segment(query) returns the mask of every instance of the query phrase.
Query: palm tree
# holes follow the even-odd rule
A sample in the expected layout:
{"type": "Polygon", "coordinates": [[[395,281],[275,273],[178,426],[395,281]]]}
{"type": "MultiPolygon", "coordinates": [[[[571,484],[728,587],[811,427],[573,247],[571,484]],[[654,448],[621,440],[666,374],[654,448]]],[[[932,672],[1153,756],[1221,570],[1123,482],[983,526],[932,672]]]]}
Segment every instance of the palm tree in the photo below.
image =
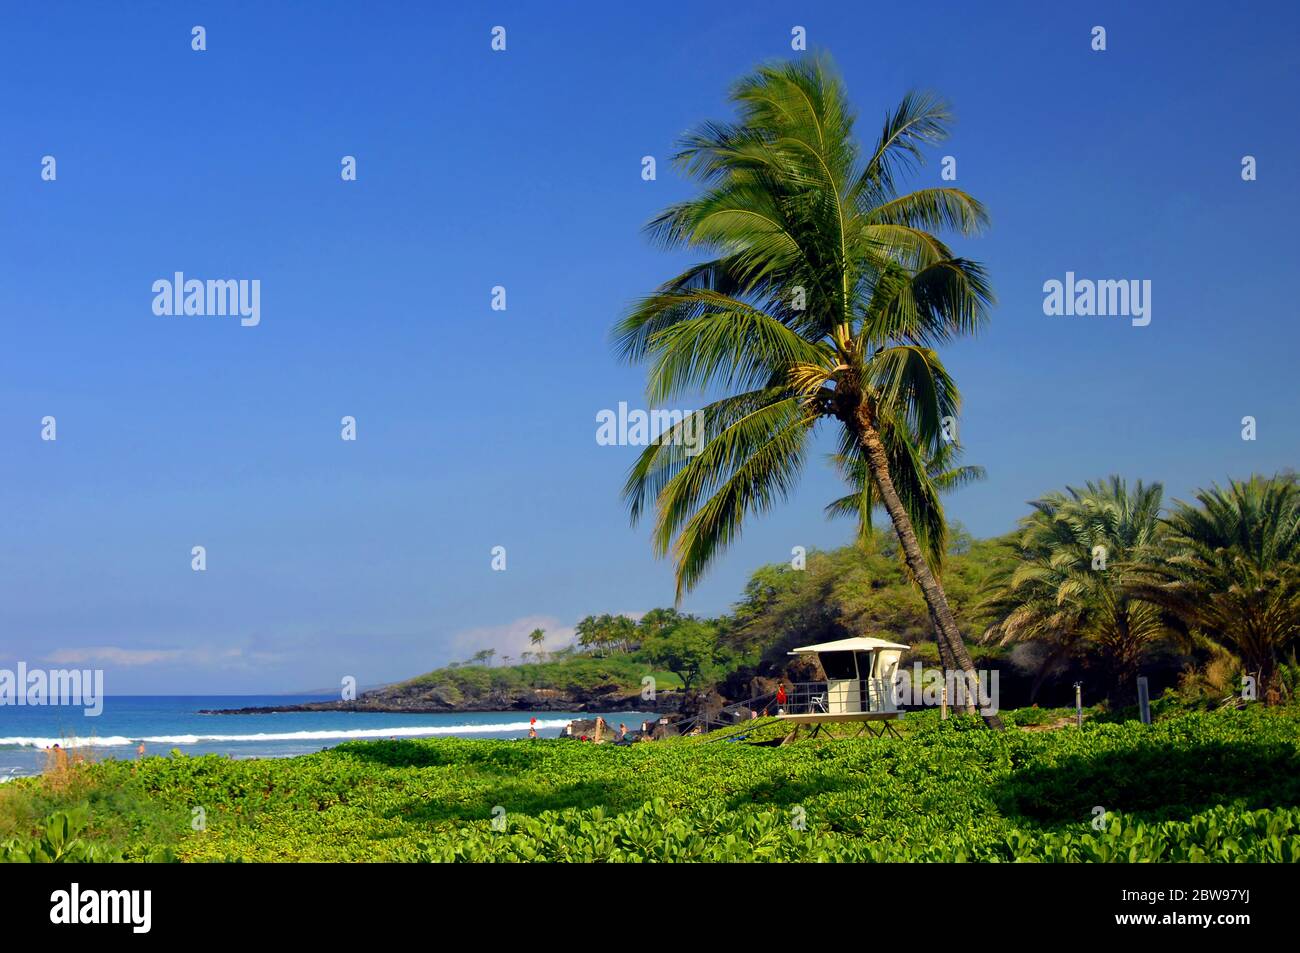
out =
{"type": "Polygon", "coordinates": [[[981,266],[953,254],[934,232],[978,233],[988,222],[979,202],[956,188],[926,188],[900,195],[898,177],[923,160],[922,147],[944,140],[951,118],[946,104],[932,95],[911,93],[886,118],[878,142],[864,155],[853,135],[854,116],[841,81],[826,58],[762,67],[731,90],[739,121],[706,124],[686,136],[675,161],[703,185],[699,196],[666,209],[648,228],[664,246],[703,249],[715,256],[686,270],[636,305],[615,329],[624,359],[649,362],[648,399],[658,405],[714,387],[727,393],[653,440],[631,470],[624,491],[634,523],[652,504],[658,512],[652,538],[658,554],[675,557],[678,600],[699,581],[713,559],[737,537],[745,515],[764,512],[793,489],[817,423],[831,421],[843,455],[863,455],[881,504],[893,523],[909,570],[924,595],[939,641],[971,677],[975,671],[939,580],[931,573],[899,487],[916,481],[926,455],[939,450],[944,417],[956,417],[960,396],[933,347],[983,325],[992,296],[981,266]]]}
{"type": "Polygon", "coordinates": [[[1034,686],[1034,693],[1052,664],[1074,652],[1090,648],[1098,651],[1104,662],[1108,695],[1113,701],[1127,695],[1147,650],[1156,642],[1172,634],[1159,607],[1133,595],[1134,564],[1157,551],[1161,529],[1162,485],[1137,483],[1132,490],[1116,475],[1106,481],[1052,493],[1032,503],[1035,512],[1023,519],[1013,545],[1019,559],[990,579],[982,608],[998,621],[988,629],[984,639],[1004,645],[1024,641],[1040,641],[1050,650],[1034,686]]]}
{"type": "Polygon", "coordinates": [[[1165,521],[1170,529],[1166,547],[1143,563],[1133,592],[1167,609],[1187,629],[1239,655],[1246,670],[1256,678],[1261,698],[1267,703],[1280,702],[1288,690],[1278,672],[1286,650],[1300,642],[1300,490],[1293,476],[1286,474],[1267,479],[1258,476],[1196,493],[1197,506],[1179,501],[1165,521]]]}
{"type": "Polygon", "coordinates": [[[545,631],[541,628],[536,628],[530,634],[529,638],[531,644],[537,648],[537,657],[540,659],[544,658],[543,648],[545,639],[545,631]]]}

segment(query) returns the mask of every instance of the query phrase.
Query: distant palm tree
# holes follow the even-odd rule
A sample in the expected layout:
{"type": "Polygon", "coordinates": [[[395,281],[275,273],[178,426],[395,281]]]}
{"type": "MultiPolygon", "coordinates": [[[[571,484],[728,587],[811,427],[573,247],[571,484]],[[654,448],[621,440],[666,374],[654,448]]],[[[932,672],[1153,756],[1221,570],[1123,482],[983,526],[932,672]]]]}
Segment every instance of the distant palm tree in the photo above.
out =
{"type": "Polygon", "coordinates": [[[990,578],[981,608],[998,621],[987,630],[984,640],[1003,644],[1036,640],[1050,649],[1034,691],[1051,664],[1083,648],[1096,648],[1105,662],[1108,697],[1115,700],[1128,696],[1144,655],[1154,643],[1173,634],[1159,607],[1133,594],[1134,564],[1154,554],[1160,546],[1162,486],[1137,483],[1131,491],[1124,480],[1114,475],[1106,481],[1053,493],[1033,502],[1034,512],[1023,520],[1013,545],[1018,559],[990,578]]]}
{"type": "Polygon", "coordinates": [[[655,406],[714,387],[730,392],[651,441],[628,476],[624,492],[634,522],[652,505],[658,510],[652,538],[657,552],[675,556],[678,599],[698,582],[713,559],[735,539],[747,514],[764,512],[791,491],[805,461],[807,444],[818,421],[833,422],[843,455],[862,455],[931,615],[937,638],[964,672],[975,671],[941,585],[929,568],[899,487],[915,481],[927,455],[939,450],[945,418],[956,418],[960,396],[933,347],[983,325],[992,296],[981,266],[953,254],[934,232],[978,233],[988,222],[983,206],[960,189],[939,187],[899,194],[898,176],[923,161],[922,147],[944,140],[951,118],[945,103],[929,94],[910,94],[887,116],[878,142],[864,156],[853,135],[854,117],[841,82],[827,59],[818,57],[761,68],[732,88],[739,122],[706,124],[684,139],[676,161],[704,187],[699,196],[666,209],[649,228],[665,246],[707,249],[717,256],[691,267],[635,306],[615,330],[624,358],[649,361],[648,398],[655,406]]]}
{"type": "Polygon", "coordinates": [[[1270,704],[1280,701],[1289,693],[1278,672],[1286,651],[1300,645],[1300,488],[1290,473],[1269,478],[1256,477],[1196,493],[1197,506],[1179,501],[1165,521],[1170,529],[1166,547],[1142,563],[1133,592],[1169,610],[1190,633],[1198,634],[1239,655],[1247,672],[1256,678],[1260,697],[1270,704]]]}
{"type": "Polygon", "coordinates": [[[606,613],[598,616],[588,616],[578,622],[575,628],[579,645],[598,655],[607,654],[615,647],[624,653],[629,652],[636,633],[636,623],[627,616],[606,613]]]}
{"type": "Polygon", "coordinates": [[[544,658],[543,648],[545,640],[545,630],[541,628],[535,628],[529,635],[530,642],[537,650],[537,657],[540,659],[544,658]]]}

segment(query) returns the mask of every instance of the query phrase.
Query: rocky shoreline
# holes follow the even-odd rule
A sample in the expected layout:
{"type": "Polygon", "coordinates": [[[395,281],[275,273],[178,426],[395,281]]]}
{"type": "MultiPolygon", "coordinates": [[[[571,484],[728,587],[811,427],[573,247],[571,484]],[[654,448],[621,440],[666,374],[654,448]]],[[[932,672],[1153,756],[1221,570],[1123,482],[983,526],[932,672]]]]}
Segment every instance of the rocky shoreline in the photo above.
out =
{"type": "Polygon", "coordinates": [[[666,713],[680,711],[682,704],[680,692],[660,692],[652,700],[644,700],[638,692],[627,692],[616,687],[601,691],[579,692],[540,689],[514,693],[492,692],[471,698],[454,698],[442,688],[421,688],[410,685],[368,692],[351,701],[310,702],[277,706],[256,706],[227,709],[202,709],[198,714],[217,715],[336,711],[386,713],[432,714],[515,711],[538,712],[577,712],[606,713],[628,711],[666,713]]]}

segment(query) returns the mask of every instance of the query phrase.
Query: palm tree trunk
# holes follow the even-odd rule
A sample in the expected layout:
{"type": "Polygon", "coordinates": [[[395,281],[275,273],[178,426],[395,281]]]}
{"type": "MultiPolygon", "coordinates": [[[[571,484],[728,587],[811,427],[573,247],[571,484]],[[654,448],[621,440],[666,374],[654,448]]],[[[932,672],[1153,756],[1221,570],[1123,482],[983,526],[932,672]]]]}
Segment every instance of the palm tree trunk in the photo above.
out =
{"type": "MultiPolygon", "coordinates": [[[[859,436],[872,475],[880,492],[880,498],[892,522],[902,547],[907,564],[917,581],[927,605],[942,650],[945,644],[951,657],[967,678],[970,685],[978,684],[974,667],[952,613],[941,585],[931,571],[920,548],[913,526],[897,494],[889,470],[887,453],[866,408],[860,408],[857,415],[859,436]]],[[[1004,728],[997,714],[983,715],[986,724],[997,729],[1004,728]]],[[[976,711],[972,693],[967,692],[965,710],[972,715],[976,711]]]]}
{"type": "MultiPolygon", "coordinates": [[[[946,639],[937,639],[937,644],[942,668],[946,671],[954,670],[956,667],[956,661],[953,657],[947,643],[946,639]]],[[[930,614],[933,622],[933,613],[930,614]]]]}

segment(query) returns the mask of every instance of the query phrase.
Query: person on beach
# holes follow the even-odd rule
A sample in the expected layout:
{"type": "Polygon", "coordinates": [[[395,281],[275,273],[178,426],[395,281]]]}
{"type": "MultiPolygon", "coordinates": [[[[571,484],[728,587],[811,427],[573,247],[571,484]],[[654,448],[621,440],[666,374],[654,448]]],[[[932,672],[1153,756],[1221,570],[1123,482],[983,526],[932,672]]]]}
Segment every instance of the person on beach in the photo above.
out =
{"type": "Polygon", "coordinates": [[[47,749],[50,753],[53,759],[55,771],[61,771],[67,768],[68,764],[67,752],[62,748],[60,744],[56,743],[52,747],[47,749]]]}
{"type": "Polygon", "coordinates": [[[529,739],[537,739],[538,735],[537,731],[534,725],[530,724],[528,735],[529,739]]]}
{"type": "Polygon", "coordinates": [[[137,748],[137,758],[144,758],[146,749],[144,743],[140,742],[137,748]]]}
{"type": "Polygon", "coordinates": [[[620,723],[618,731],[618,741],[625,741],[628,731],[626,724],[620,723]]]}

